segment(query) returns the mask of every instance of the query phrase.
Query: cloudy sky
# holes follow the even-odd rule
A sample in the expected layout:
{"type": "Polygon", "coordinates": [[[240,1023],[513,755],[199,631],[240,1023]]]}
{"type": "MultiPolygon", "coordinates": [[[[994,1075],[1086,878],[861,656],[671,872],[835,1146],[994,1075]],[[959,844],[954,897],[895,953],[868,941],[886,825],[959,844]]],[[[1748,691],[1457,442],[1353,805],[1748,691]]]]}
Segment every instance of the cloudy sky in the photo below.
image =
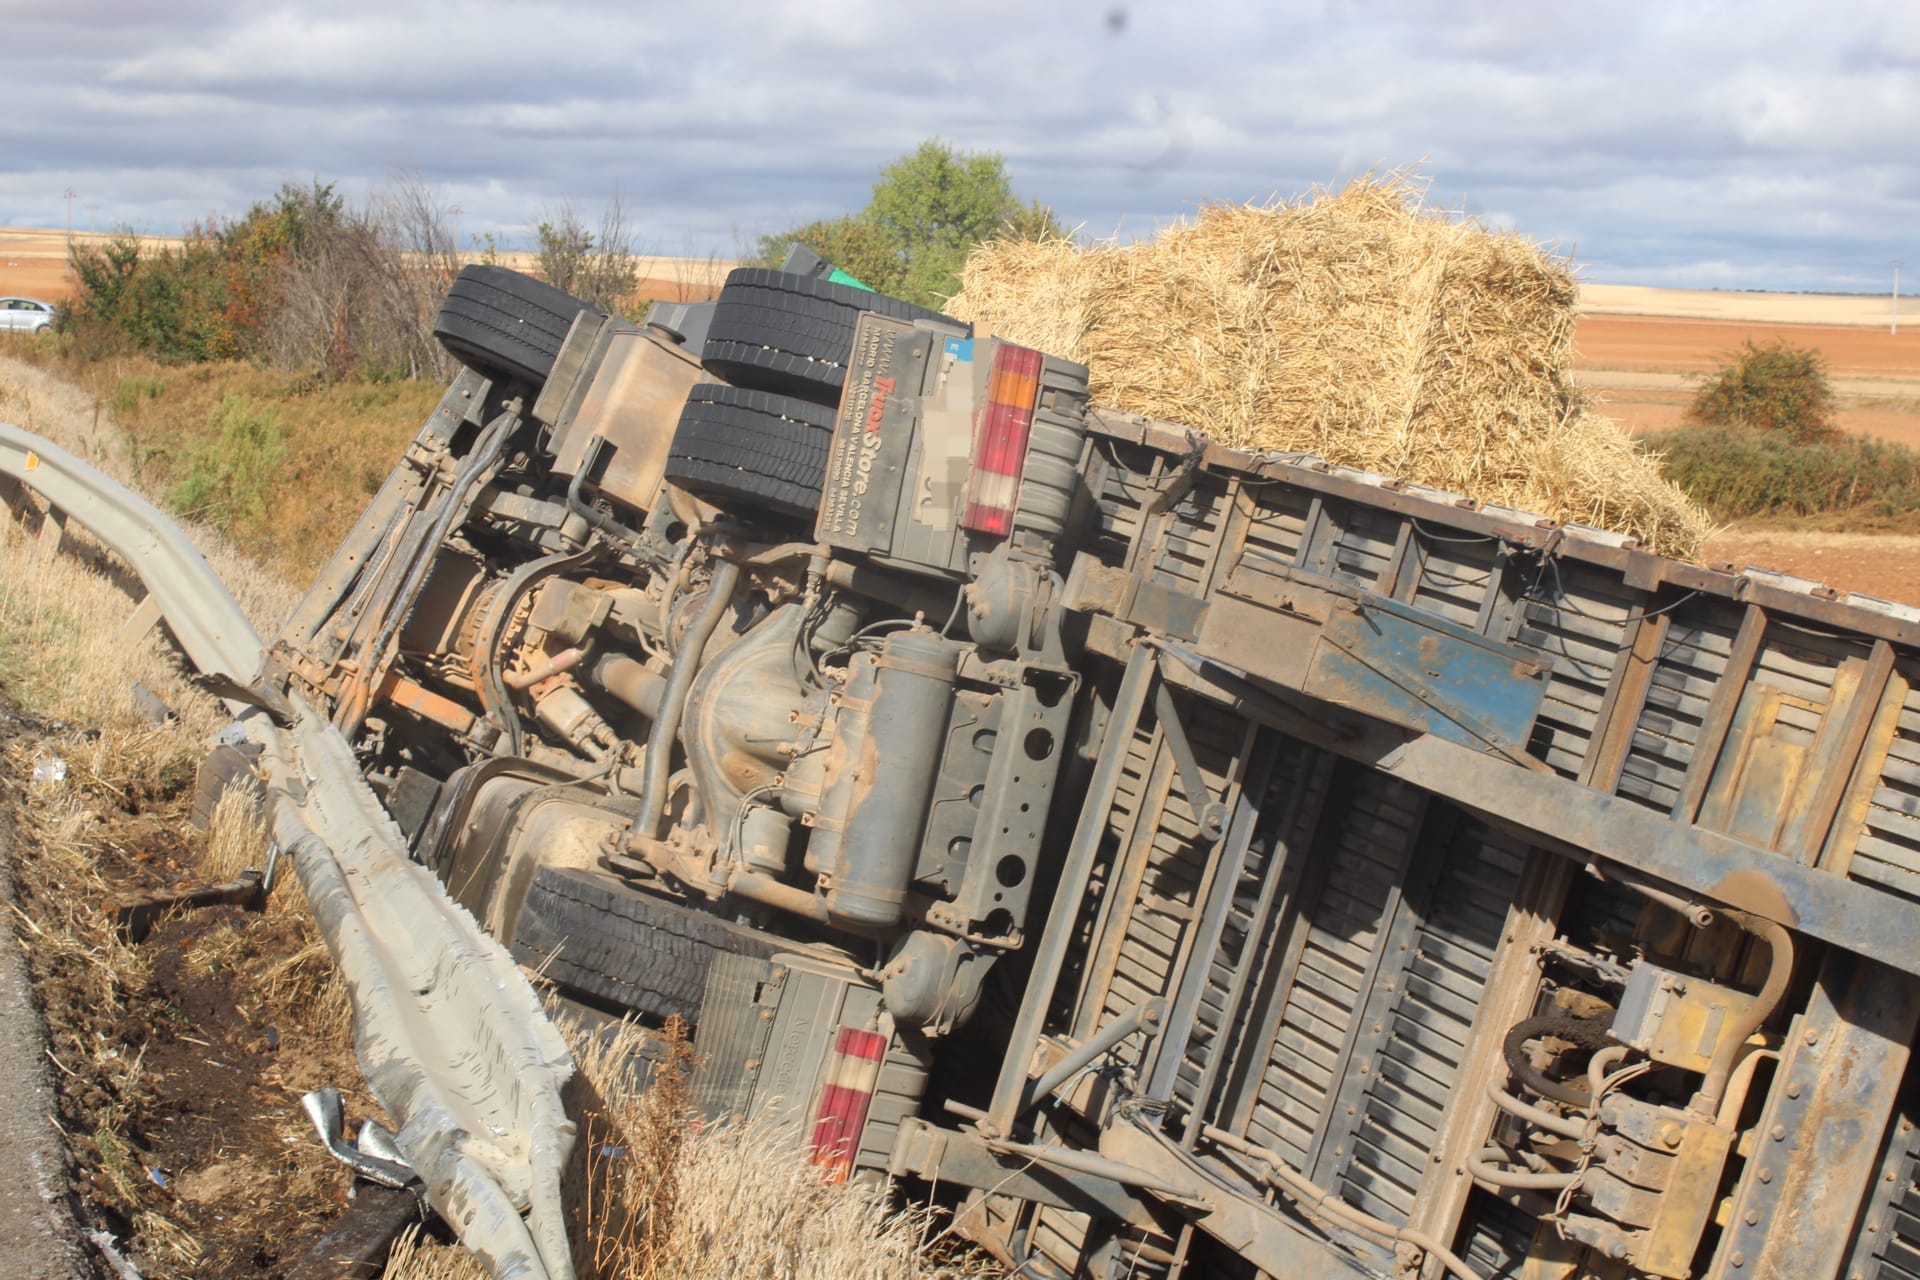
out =
{"type": "Polygon", "coordinates": [[[1004,156],[1018,192],[1044,200],[1088,235],[1138,235],[1207,201],[1290,195],[1378,168],[1423,164],[1435,202],[1559,245],[1596,281],[1717,287],[1884,289],[1897,257],[1920,276],[1920,3],[1444,0],[933,3],[886,0],[574,3],[293,0],[0,0],[0,225],[63,226],[72,189],[74,222],[171,234],[193,219],[238,213],[285,181],[330,180],[354,196],[417,170],[459,211],[460,232],[523,243],[534,220],[569,199],[590,215],[617,184],[645,252],[729,255],[761,233],[864,205],[878,166],[930,136],[1004,156]]]}

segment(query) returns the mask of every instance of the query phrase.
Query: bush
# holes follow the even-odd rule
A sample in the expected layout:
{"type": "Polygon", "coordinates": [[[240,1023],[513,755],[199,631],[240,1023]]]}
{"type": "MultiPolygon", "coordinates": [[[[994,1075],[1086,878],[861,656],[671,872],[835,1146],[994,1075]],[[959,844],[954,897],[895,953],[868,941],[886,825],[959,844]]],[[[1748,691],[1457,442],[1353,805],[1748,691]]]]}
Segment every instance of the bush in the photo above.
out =
{"type": "Polygon", "coordinates": [[[131,350],[173,364],[242,358],[320,374],[325,378],[449,376],[453,364],[431,335],[439,303],[459,266],[446,212],[416,179],[356,209],[348,207],[329,184],[285,185],[273,200],[256,204],[239,220],[193,228],[179,247],[150,252],[129,234],[98,245],[76,244],[69,255],[79,292],[61,319],[71,352],[84,358],[131,350]]]}
{"type": "Polygon", "coordinates": [[[1824,360],[1818,351],[1778,341],[1759,346],[1750,340],[1702,384],[1687,412],[1687,420],[1697,426],[1743,428],[1768,432],[1802,445],[1835,439],[1841,434],[1834,420],[1835,401],[1824,360]]]}
{"type": "Polygon", "coordinates": [[[266,513],[266,496],[275,474],[288,456],[278,418],[271,409],[256,410],[247,398],[230,394],[216,407],[209,423],[211,439],[191,442],[186,453],[184,475],[168,489],[167,502],[177,511],[229,531],[241,520],[264,520],[266,513]]]}
{"type": "Polygon", "coordinates": [[[1669,433],[1651,442],[1664,454],[1665,474],[1721,520],[1766,515],[1800,517],[1842,512],[1882,518],[1902,517],[1920,508],[1920,451],[1882,440],[1844,435],[1807,444],[1781,434],[1726,427],[1695,427],[1669,433]]]}
{"type": "Polygon", "coordinates": [[[589,229],[571,203],[564,203],[554,216],[540,223],[536,230],[539,247],[536,257],[536,271],[547,282],[610,314],[621,314],[638,286],[638,269],[625,219],[623,199],[617,189],[604,207],[598,232],[589,229]]]}

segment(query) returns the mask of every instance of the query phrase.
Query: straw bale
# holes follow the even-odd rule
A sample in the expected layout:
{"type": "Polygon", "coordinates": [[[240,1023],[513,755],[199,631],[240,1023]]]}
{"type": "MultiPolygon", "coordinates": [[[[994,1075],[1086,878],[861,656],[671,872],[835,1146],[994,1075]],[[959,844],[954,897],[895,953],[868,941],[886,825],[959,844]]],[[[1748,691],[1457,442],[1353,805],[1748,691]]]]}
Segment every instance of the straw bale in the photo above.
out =
{"type": "Polygon", "coordinates": [[[1233,447],[1298,451],[1553,517],[1623,531],[1668,554],[1693,557],[1710,526],[1705,514],[1659,474],[1658,461],[1598,413],[1570,376],[1576,285],[1569,264],[1526,239],[1424,206],[1422,183],[1398,173],[1266,205],[1213,205],[1139,243],[993,242],[975,250],[947,310],[987,331],[1088,364],[1095,402],[1184,424],[1233,447]]]}

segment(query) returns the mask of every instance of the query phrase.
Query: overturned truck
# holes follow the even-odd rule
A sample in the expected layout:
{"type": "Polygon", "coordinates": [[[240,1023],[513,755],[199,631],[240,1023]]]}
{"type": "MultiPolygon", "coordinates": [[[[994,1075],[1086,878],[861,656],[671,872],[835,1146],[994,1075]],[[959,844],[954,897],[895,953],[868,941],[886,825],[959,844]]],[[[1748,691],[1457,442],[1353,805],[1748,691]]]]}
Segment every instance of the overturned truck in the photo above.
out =
{"type": "MultiPolygon", "coordinates": [[[[1764,572],[1666,561],[1619,537],[1296,456],[1223,450],[1179,427],[1090,407],[1083,368],[881,296],[804,273],[736,271],[715,303],[627,324],[512,272],[477,267],[454,285],[439,332],[466,367],[278,639],[243,702],[331,723],[416,861],[503,944],[585,1009],[692,1026],[697,1104],[711,1114],[777,1111],[802,1127],[825,1177],[899,1177],[937,1189],[969,1237],[1030,1276],[1920,1276],[1912,1046],[1920,998],[1920,611],[1764,572]]],[[[252,763],[236,738],[216,775],[252,763]]],[[[472,1068],[511,1077],[513,1057],[472,1068]]]]}

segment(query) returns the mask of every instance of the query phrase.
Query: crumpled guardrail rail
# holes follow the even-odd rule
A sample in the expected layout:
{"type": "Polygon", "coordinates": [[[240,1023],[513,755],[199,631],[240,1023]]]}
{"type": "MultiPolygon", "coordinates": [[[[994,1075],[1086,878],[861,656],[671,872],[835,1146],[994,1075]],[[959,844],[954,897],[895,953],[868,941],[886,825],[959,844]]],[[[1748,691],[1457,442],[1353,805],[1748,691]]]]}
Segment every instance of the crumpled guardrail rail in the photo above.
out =
{"type": "MultiPolygon", "coordinates": [[[[565,1043],[517,965],[406,851],[403,838],[362,778],[347,741],[325,720],[296,701],[293,728],[282,730],[260,711],[247,709],[238,722],[262,748],[261,768],[273,838],[289,856],[351,996],[357,1056],[373,1094],[399,1126],[398,1145],[423,1181],[429,1200],[498,1280],[573,1280],[560,1194],[560,1177],[575,1138],[560,1097],[574,1067],[565,1043]]],[[[187,657],[201,671],[246,684],[262,666],[261,638],[198,550],[170,517],[76,456],[20,428],[0,422],[0,473],[32,489],[123,559],[142,581],[187,657]]]]}

